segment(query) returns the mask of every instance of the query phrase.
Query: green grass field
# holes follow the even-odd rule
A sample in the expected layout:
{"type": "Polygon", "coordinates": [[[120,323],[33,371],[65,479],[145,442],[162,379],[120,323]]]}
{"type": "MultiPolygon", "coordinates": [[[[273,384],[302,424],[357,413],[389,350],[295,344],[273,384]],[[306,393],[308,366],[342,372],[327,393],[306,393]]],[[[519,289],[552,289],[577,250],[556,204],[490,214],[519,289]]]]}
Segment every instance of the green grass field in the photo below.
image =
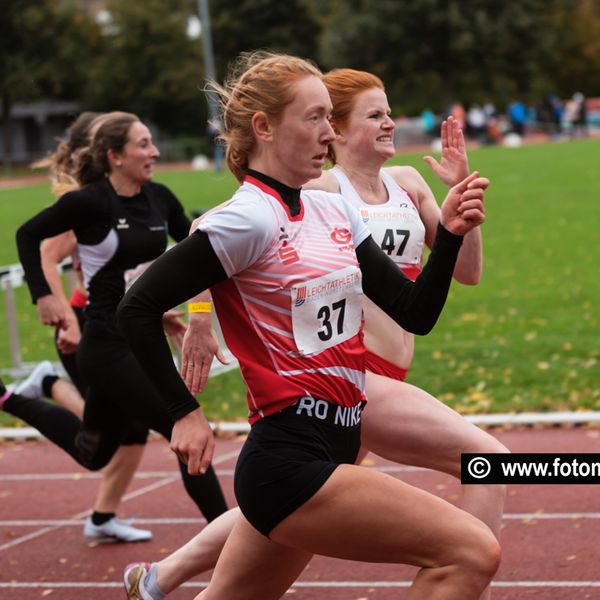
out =
{"type": "MultiPolygon", "coordinates": [[[[600,409],[599,318],[598,298],[600,293],[598,233],[600,229],[600,172],[597,165],[600,154],[600,140],[584,140],[507,149],[494,147],[472,150],[469,164],[493,181],[486,197],[487,220],[484,226],[484,275],[480,286],[470,287],[453,284],[446,307],[434,332],[418,341],[415,359],[408,380],[432,393],[463,413],[544,410],[600,409]]],[[[0,249],[0,265],[17,262],[14,234],[17,226],[52,200],[46,184],[0,191],[0,229],[7,241],[0,249]]],[[[160,171],[155,179],[170,186],[188,209],[211,206],[227,198],[237,185],[230,175],[185,171],[160,171]]],[[[245,392],[237,370],[212,379],[201,401],[211,419],[243,419],[245,414],[245,392]]],[[[17,289],[18,316],[22,355],[25,362],[55,357],[49,328],[41,327],[24,288],[17,289]]],[[[440,202],[445,191],[429,172],[420,155],[399,155],[394,163],[411,164],[424,173],[440,202]]],[[[0,316],[0,359],[3,367],[11,364],[4,310],[0,316]]],[[[5,415],[0,415],[0,422],[8,422],[5,415]]]]}

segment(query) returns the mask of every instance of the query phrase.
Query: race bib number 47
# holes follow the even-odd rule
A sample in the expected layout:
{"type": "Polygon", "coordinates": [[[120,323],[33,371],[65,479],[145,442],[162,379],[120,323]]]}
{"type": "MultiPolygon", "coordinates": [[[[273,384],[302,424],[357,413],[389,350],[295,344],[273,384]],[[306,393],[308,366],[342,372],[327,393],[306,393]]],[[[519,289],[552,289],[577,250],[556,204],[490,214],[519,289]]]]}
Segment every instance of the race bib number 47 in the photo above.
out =
{"type": "Polygon", "coordinates": [[[294,340],[299,351],[306,355],[320,352],[349,339],[358,333],[362,318],[362,291],[360,270],[354,266],[349,266],[318,278],[310,280],[292,287],[292,320],[294,340]]]}

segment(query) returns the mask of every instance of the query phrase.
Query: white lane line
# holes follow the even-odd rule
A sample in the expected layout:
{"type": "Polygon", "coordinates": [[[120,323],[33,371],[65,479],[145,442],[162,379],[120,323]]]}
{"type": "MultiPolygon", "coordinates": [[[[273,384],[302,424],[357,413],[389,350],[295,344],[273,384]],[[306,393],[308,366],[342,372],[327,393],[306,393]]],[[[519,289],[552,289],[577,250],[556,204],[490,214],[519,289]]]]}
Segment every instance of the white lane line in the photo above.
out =
{"type": "MultiPolygon", "coordinates": [[[[11,548],[36,538],[55,530],[61,527],[61,525],[53,525],[27,534],[11,541],[0,545],[0,552],[11,548]]],[[[173,479],[166,479],[168,480],[163,480],[156,483],[151,486],[146,486],[153,490],[167,484],[172,483],[173,479]]],[[[87,509],[80,512],[73,516],[74,520],[85,518],[91,513],[91,509],[87,509]]],[[[127,497],[123,497],[123,501],[126,501],[127,497]]]]}
{"type": "MultiPolygon", "coordinates": [[[[55,520],[49,519],[38,519],[36,520],[6,520],[0,521],[0,527],[39,526],[79,526],[84,524],[85,520],[81,519],[76,520],[72,519],[55,520]]],[[[135,524],[152,525],[178,525],[201,524],[207,523],[204,518],[200,517],[196,518],[134,518],[135,524]]]]}
{"type": "MultiPolygon", "coordinates": [[[[100,479],[103,475],[98,472],[83,471],[81,472],[47,473],[28,473],[0,474],[0,481],[42,480],[69,480],[92,479],[100,479]]],[[[177,470],[159,471],[140,471],[135,472],[134,478],[144,479],[151,478],[179,477],[181,472],[177,470]]],[[[212,464],[217,465],[237,457],[239,450],[235,450],[214,458],[212,464]]],[[[233,473],[233,470],[216,470],[217,474],[228,474],[233,473]]]]}
{"type": "MultiPolygon", "coordinates": [[[[596,520],[600,519],[600,513],[508,513],[503,515],[503,520],[574,520],[583,519],[596,520]]],[[[58,527],[73,526],[79,526],[84,524],[84,519],[78,519],[74,517],[73,519],[36,519],[0,520],[0,527],[21,527],[44,526],[58,527]]],[[[179,525],[202,524],[206,523],[206,520],[202,518],[134,518],[135,523],[139,525],[179,525]]]]}
{"type": "MultiPolygon", "coordinates": [[[[10,474],[0,475],[0,481],[68,481],[91,480],[99,480],[103,476],[97,472],[66,472],[64,473],[42,473],[20,474],[10,474]]],[[[143,471],[134,473],[134,479],[143,479],[164,478],[171,477],[176,479],[180,477],[180,472],[176,470],[171,471],[143,471]]],[[[234,475],[234,470],[225,470],[216,469],[216,475],[225,477],[234,475]]]]}
{"type": "Polygon", "coordinates": [[[143,495],[147,493],[163,487],[177,481],[177,477],[169,477],[131,492],[125,495],[121,499],[121,503],[128,501],[135,498],[143,495]]]}
{"type": "MultiPolygon", "coordinates": [[[[62,473],[28,473],[0,474],[0,481],[29,481],[74,480],[96,480],[100,479],[102,475],[97,472],[66,472],[62,473]]],[[[368,468],[385,473],[406,472],[425,472],[440,473],[429,469],[417,467],[398,465],[362,465],[368,468]]],[[[134,479],[142,479],[172,477],[179,478],[179,471],[173,470],[167,471],[139,471],[135,473],[134,479]]],[[[234,469],[218,469],[216,472],[218,476],[229,477],[234,475],[234,469]]],[[[218,464],[238,455],[237,451],[231,456],[228,455],[217,462],[217,459],[213,460],[213,465],[218,464]]]]}
{"type": "MultiPolygon", "coordinates": [[[[0,481],[25,481],[76,480],[96,480],[101,478],[101,474],[96,472],[65,472],[63,473],[36,473],[24,474],[20,473],[10,474],[0,474],[0,481]]],[[[417,467],[398,465],[362,465],[368,468],[385,473],[408,472],[423,472],[440,473],[429,469],[417,467]]],[[[139,471],[135,473],[134,479],[146,479],[158,477],[179,477],[179,471],[173,470],[174,471],[139,471]]],[[[234,469],[218,469],[216,472],[218,476],[231,477],[234,473],[234,469]]],[[[220,463],[233,457],[229,456],[219,461],[220,463]]],[[[212,464],[219,464],[215,459],[212,464]]],[[[233,458],[238,455],[235,451],[233,458]]]]}
{"type": "Polygon", "coordinates": [[[600,513],[595,512],[583,513],[539,513],[508,513],[503,515],[503,519],[510,520],[530,519],[535,520],[552,520],[567,519],[571,520],[582,519],[600,519],[600,513]]]}
{"type": "MultiPolygon", "coordinates": [[[[412,581],[298,581],[293,584],[292,588],[407,588],[412,585],[412,581]]],[[[0,582],[0,589],[35,588],[85,588],[89,589],[98,588],[123,588],[123,582],[0,582]]],[[[493,581],[491,587],[506,588],[600,588],[600,581],[493,581]]],[[[189,588],[205,588],[209,583],[205,581],[187,582],[180,587],[189,588]]]]}
{"type": "MultiPolygon", "coordinates": [[[[61,527],[63,525],[52,525],[30,533],[0,545],[0,552],[9,549],[26,542],[46,534],[61,527]]],[[[174,472],[173,476],[166,478],[126,495],[122,498],[122,502],[124,502],[174,482],[180,474],[174,472]]],[[[240,450],[238,450],[215,457],[211,463],[218,464],[236,457],[240,450]]],[[[86,517],[91,513],[91,509],[86,509],[73,516],[73,520],[79,520],[86,517]]]]}

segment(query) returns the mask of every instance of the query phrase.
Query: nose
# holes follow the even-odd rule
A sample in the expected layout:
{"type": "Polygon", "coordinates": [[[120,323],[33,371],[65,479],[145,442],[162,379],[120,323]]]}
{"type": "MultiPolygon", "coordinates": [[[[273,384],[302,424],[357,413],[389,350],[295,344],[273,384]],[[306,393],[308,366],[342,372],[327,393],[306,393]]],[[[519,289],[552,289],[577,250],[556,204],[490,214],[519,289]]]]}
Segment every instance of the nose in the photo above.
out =
{"type": "Polygon", "coordinates": [[[160,153],[157,147],[153,144],[152,143],[151,152],[151,156],[154,158],[158,158],[160,155],[160,153]]]}
{"type": "Polygon", "coordinates": [[[386,128],[396,129],[395,128],[395,123],[391,117],[390,115],[386,115],[386,117],[384,120],[383,126],[386,128]]]}
{"type": "Polygon", "coordinates": [[[336,135],[330,122],[327,119],[325,122],[325,128],[321,138],[322,143],[326,144],[330,144],[336,139],[336,135]]]}

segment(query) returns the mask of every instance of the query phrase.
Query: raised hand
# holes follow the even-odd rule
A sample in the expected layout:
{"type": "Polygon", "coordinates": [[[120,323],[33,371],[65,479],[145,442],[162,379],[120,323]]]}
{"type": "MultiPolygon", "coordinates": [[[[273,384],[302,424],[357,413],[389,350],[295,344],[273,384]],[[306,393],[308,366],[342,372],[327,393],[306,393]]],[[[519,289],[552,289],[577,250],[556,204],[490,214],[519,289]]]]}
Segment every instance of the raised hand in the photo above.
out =
{"type": "Polygon", "coordinates": [[[458,184],[452,187],[449,191],[441,207],[441,214],[440,223],[449,231],[457,235],[464,235],[485,221],[484,194],[490,182],[487,178],[480,177],[478,172],[474,172],[458,184]]]}
{"type": "Polygon", "coordinates": [[[440,163],[434,158],[428,155],[423,158],[432,169],[440,181],[449,187],[456,185],[466,178],[469,174],[468,161],[463,133],[458,123],[454,117],[450,116],[441,124],[441,140],[442,146],[440,163]]]}

